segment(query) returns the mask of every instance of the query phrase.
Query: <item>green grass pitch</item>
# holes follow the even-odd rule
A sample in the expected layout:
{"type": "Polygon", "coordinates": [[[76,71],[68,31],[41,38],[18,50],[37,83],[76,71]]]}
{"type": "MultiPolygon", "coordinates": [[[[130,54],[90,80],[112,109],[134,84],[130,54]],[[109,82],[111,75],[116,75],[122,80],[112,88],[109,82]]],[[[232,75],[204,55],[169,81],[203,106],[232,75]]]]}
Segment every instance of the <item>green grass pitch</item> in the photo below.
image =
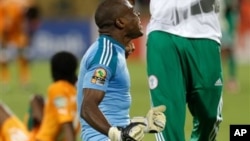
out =
{"type": "MultiPolygon", "coordinates": [[[[47,87],[52,81],[50,76],[48,63],[44,61],[35,61],[31,63],[31,77],[32,75],[31,83],[29,87],[23,87],[19,85],[18,80],[18,69],[15,63],[12,63],[11,68],[12,80],[10,85],[6,86],[0,85],[0,100],[6,103],[19,118],[23,119],[25,114],[27,111],[28,101],[31,94],[36,93],[46,94],[47,87]]],[[[223,97],[224,101],[223,114],[223,121],[220,128],[219,133],[217,140],[220,141],[229,141],[229,124],[250,124],[250,65],[244,65],[238,65],[238,79],[240,83],[240,90],[237,92],[230,92],[224,87],[223,97]]],[[[140,62],[132,60],[129,60],[128,63],[130,72],[131,80],[132,105],[131,110],[131,116],[138,116],[145,115],[150,106],[149,103],[149,94],[146,76],[146,67],[144,62],[140,62]]],[[[187,109],[187,117],[185,130],[186,132],[186,138],[188,141],[192,126],[191,117],[187,109]]],[[[153,135],[146,135],[144,141],[153,141],[155,140],[153,135]]],[[[227,81],[227,74],[225,71],[224,76],[224,80],[227,81]]]]}

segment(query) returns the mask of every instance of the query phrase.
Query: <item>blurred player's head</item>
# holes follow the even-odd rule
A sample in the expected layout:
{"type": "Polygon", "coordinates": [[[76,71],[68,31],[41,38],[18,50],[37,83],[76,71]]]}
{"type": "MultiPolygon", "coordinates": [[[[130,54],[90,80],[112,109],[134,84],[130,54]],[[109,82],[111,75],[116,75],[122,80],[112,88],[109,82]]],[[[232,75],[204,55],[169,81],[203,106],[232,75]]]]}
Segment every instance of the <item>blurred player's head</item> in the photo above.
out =
{"type": "Polygon", "coordinates": [[[60,52],[59,52],[52,56],[52,58],[50,63],[51,67],[52,77],[54,81],[63,80],[65,80],[73,84],[77,81],[77,76],[76,72],[78,64],[77,58],[71,53],[64,51],[60,52]]]}
{"type": "Polygon", "coordinates": [[[120,36],[123,36],[128,38],[133,39],[137,38],[143,35],[141,23],[139,18],[140,14],[134,10],[134,5],[133,7],[132,3],[127,0],[103,0],[96,9],[95,18],[96,25],[98,26],[100,34],[105,34],[109,35],[112,33],[116,32],[120,34],[120,36]]]}

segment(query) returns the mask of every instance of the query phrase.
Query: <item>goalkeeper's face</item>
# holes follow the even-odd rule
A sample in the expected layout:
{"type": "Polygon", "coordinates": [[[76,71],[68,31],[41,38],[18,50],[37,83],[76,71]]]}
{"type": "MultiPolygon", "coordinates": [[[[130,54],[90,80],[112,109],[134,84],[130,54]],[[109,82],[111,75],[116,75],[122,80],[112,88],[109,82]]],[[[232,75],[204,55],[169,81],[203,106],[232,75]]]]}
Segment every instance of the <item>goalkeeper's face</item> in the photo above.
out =
{"type": "Polygon", "coordinates": [[[131,38],[134,39],[135,39],[143,35],[142,27],[140,18],[140,14],[139,12],[135,10],[135,8],[130,2],[125,0],[125,7],[126,7],[124,11],[122,12],[126,13],[124,17],[126,19],[125,24],[126,22],[125,26],[126,32],[127,30],[127,34],[126,36],[131,38]]]}

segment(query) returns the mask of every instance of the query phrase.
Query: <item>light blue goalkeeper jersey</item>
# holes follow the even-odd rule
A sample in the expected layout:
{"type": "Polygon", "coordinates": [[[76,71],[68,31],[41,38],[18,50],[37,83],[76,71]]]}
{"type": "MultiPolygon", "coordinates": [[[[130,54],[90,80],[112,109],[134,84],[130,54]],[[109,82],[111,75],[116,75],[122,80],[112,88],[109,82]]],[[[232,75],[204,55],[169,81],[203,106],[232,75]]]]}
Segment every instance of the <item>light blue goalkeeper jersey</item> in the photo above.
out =
{"type": "MultiPolygon", "coordinates": [[[[131,104],[130,85],[130,78],[127,66],[125,55],[125,47],[116,41],[112,37],[102,35],[97,39],[87,51],[83,57],[81,61],[79,74],[77,86],[77,98],[78,114],[79,116],[81,104],[84,97],[83,88],[89,88],[96,89],[106,92],[102,102],[100,103],[99,107],[108,121],[112,126],[125,126],[129,124],[129,109],[131,104]]],[[[107,141],[108,137],[100,133],[87,124],[82,118],[80,118],[81,128],[81,136],[82,140],[87,141],[107,141]]]]}

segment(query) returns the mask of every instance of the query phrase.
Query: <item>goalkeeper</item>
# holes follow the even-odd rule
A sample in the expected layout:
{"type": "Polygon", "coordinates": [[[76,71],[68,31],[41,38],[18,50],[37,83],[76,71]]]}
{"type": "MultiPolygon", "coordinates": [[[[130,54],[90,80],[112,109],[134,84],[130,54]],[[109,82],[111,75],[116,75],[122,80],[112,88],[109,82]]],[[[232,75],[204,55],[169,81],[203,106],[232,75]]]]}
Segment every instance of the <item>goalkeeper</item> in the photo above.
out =
{"type": "Polygon", "coordinates": [[[95,14],[95,21],[100,35],[96,41],[92,44],[84,55],[81,61],[77,86],[77,98],[78,116],[80,117],[81,129],[81,139],[85,141],[139,141],[143,139],[145,133],[154,133],[161,132],[165,126],[166,119],[163,113],[165,110],[165,106],[160,106],[152,108],[145,117],[130,118],[129,111],[131,103],[130,86],[130,79],[126,61],[127,56],[134,50],[133,45],[131,41],[143,35],[142,28],[139,16],[140,14],[134,10],[134,1],[122,0],[103,0],[98,7],[95,14]]]}

